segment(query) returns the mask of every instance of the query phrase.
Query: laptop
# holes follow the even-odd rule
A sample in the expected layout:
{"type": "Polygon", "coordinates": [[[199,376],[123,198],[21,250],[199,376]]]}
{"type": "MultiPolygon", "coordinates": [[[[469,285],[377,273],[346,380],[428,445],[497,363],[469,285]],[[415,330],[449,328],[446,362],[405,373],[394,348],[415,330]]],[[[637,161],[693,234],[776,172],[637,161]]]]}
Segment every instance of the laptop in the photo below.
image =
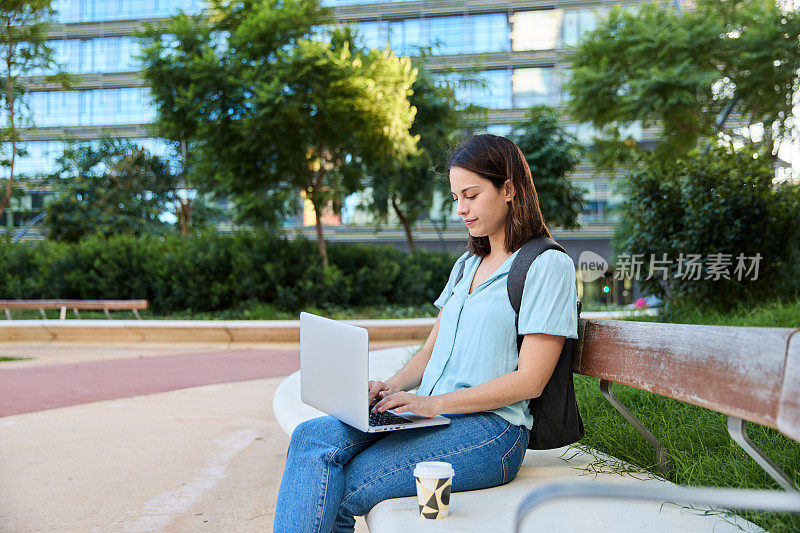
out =
{"type": "Polygon", "coordinates": [[[300,323],[301,401],[337,418],[348,425],[365,432],[380,432],[449,424],[450,420],[444,416],[426,417],[410,413],[395,414],[389,410],[374,415],[369,404],[369,364],[368,333],[367,329],[301,311],[300,323]]]}

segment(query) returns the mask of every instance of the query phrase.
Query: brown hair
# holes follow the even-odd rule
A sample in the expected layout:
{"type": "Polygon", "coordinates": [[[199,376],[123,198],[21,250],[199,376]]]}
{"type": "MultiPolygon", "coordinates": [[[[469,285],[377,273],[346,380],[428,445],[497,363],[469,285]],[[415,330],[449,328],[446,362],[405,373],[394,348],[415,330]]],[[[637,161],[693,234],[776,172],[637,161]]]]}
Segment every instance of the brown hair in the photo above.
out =
{"type": "MultiPolygon", "coordinates": [[[[447,163],[448,172],[454,166],[473,172],[490,181],[498,191],[508,179],[512,180],[514,191],[505,225],[505,245],[506,251],[514,252],[531,239],[538,237],[552,237],[542,215],[530,168],[522,152],[516,144],[506,138],[492,134],[468,135],[461,141],[452,154],[447,163]]],[[[470,252],[480,257],[488,255],[491,250],[488,236],[474,237],[470,234],[467,247],[470,252]]]]}

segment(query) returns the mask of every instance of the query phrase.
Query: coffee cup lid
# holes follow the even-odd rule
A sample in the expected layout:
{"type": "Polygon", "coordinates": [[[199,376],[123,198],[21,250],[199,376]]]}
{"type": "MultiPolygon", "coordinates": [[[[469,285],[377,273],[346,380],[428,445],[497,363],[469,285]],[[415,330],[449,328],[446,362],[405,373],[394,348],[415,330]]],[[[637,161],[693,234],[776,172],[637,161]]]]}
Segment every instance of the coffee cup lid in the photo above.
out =
{"type": "Polygon", "coordinates": [[[454,471],[452,466],[450,463],[444,462],[429,461],[429,462],[418,462],[413,473],[414,477],[433,478],[442,478],[454,476],[454,471]]]}

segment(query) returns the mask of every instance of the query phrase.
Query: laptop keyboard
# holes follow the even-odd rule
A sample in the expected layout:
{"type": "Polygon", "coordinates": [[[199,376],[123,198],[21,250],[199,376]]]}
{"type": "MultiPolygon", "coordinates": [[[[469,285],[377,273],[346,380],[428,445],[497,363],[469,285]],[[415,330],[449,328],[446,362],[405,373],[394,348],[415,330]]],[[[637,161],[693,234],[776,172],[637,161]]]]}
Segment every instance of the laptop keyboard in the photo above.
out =
{"type": "Polygon", "coordinates": [[[380,426],[404,424],[408,424],[412,422],[405,418],[386,411],[382,412],[374,413],[370,409],[369,416],[369,426],[380,426]]]}

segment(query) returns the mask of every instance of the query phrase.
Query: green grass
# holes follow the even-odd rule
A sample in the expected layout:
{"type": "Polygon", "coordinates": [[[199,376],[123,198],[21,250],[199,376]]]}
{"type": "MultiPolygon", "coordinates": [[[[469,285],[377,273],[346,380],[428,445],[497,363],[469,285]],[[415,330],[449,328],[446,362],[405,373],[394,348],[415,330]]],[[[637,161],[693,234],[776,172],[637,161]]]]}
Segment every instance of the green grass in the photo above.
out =
{"type": "Polygon", "coordinates": [[[661,308],[658,316],[640,316],[632,317],[626,320],[696,324],[731,326],[800,328],[800,299],[791,301],[774,301],[750,306],[743,304],[726,312],[689,306],[673,309],[670,315],[661,308]]]}
{"type": "Polygon", "coordinates": [[[0,362],[12,361],[27,360],[34,359],[31,357],[24,357],[6,356],[0,355],[0,362]]]}
{"type": "MultiPolygon", "coordinates": [[[[668,480],[683,485],[767,489],[780,490],[779,486],[727,435],[725,415],[621,385],[614,385],[614,393],[666,447],[672,462],[668,480]]],[[[575,375],[576,393],[587,432],[581,443],[655,473],[655,455],[652,448],[600,394],[599,379],[575,375]]],[[[697,324],[764,327],[800,327],[800,301],[763,304],[753,308],[740,307],[725,313],[694,309],[684,310],[671,316],[673,322],[697,324]]],[[[800,444],[769,428],[748,423],[748,436],[796,482],[800,485],[800,444]]],[[[743,517],[770,531],[779,532],[800,531],[800,515],[754,512],[742,512],[743,517]]],[[[637,321],[666,321],[664,317],[645,317],[635,317],[637,321]]]]}

